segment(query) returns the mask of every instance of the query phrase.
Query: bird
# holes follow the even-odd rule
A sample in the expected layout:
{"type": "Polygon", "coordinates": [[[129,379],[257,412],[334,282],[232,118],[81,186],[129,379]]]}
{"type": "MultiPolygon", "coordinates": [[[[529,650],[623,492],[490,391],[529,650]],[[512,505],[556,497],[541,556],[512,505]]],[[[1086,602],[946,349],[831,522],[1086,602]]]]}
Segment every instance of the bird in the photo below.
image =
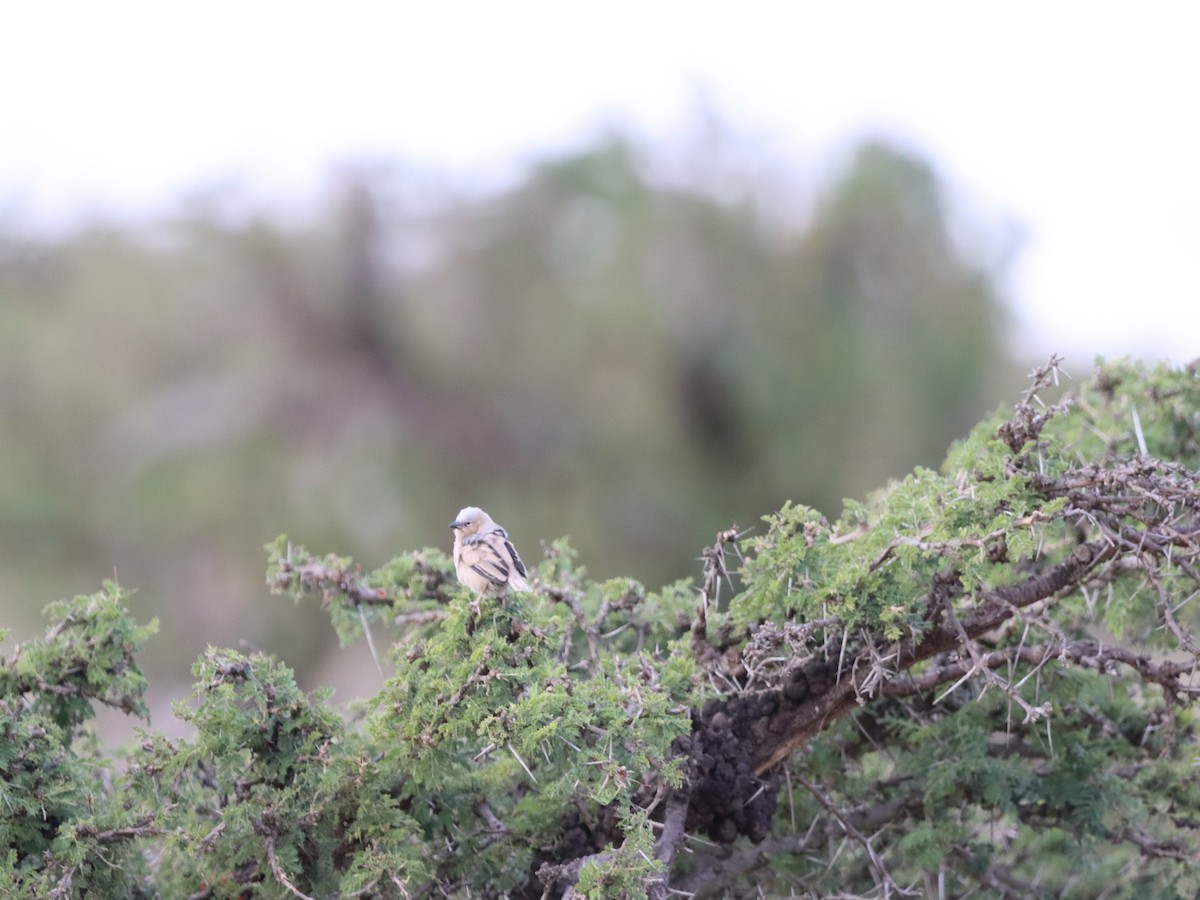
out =
{"type": "Polygon", "coordinates": [[[505,598],[509,589],[520,592],[531,592],[525,566],[503,527],[494,522],[481,508],[468,506],[461,510],[449,526],[454,533],[453,559],[459,582],[477,594],[472,607],[477,611],[480,600],[485,597],[505,598]]]}

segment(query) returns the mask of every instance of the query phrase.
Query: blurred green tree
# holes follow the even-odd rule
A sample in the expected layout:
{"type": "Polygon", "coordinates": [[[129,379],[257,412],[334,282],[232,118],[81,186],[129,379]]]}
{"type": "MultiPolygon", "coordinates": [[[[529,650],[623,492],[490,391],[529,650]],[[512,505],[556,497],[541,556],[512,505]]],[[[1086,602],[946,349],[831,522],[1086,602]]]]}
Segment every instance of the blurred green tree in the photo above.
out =
{"type": "Polygon", "coordinates": [[[715,177],[723,154],[700,145],[689,167],[710,179],[666,178],[623,137],[534,166],[516,185],[490,196],[443,194],[416,173],[365,167],[339,173],[328,205],[310,220],[282,221],[219,191],[187,200],[170,220],[143,227],[96,224],[55,239],[32,239],[10,224],[0,241],[0,605],[18,610],[81,591],[112,570],[141,589],[134,606],[164,617],[161,665],[243,638],[315,659],[327,639],[314,620],[282,620],[263,602],[256,548],[284,525],[305,543],[352,547],[362,559],[385,559],[399,546],[448,543],[448,517],[468,502],[496,510],[525,548],[566,530],[593,571],[665,581],[692,571],[694,550],[731,519],[746,523],[789,499],[836,511],[840,499],[938,456],[985,408],[992,379],[1004,368],[1002,319],[994,265],[956,238],[945,190],[925,163],[881,143],[863,145],[821,195],[806,223],[771,201],[789,187],[748,167],[715,177]]]}
{"type": "Polygon", "coordinates": [[[983,411],[992,381],[1003,368],[1003,315],[992,272],[953,241],[943,193],[927,165],[877,143],[864,146],[822,199],[808,228],[784,228],[747,187],[742,203],[723,202],[706,193],[660,185],[645,173],[627,142],[614,140],[579,156],[542,165],[526,183],[484,208],[462,208],[446,230],[461,237],[455,249],[409,282],[410,324],[440,359],[462,361],[449,375],[449,394],[487,408],[491,420],[476,445],[477,465],[460,467],[466,495],[496,494],[495,481],[509,485],[502,501],[548,522],[568,521],[580,546],[612,568],[660,577],[677,576],[690,548],[731,516],[743,522],[790,497],[834,509],[844,495],[929,460],[983,411]]]}

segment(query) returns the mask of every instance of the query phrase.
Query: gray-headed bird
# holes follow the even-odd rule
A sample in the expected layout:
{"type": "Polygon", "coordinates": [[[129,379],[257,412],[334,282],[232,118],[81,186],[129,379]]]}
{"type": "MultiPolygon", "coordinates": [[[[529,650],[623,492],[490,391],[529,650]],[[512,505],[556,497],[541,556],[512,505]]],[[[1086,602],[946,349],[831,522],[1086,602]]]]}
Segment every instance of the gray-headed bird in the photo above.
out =
{"type": "Polygon", "coordinates": [[[516,591],[527,592],[533,590],[526,579],[526,569],[504,528],[495,523],[487,513],[476,507],[466,507],[460,511],[450,527],[455,533],[453,555],[457,577],[461,583],[476,593],[474,606],[477,611],[479,600],[484,597],[504,597],[510,588],[516,591]]]}

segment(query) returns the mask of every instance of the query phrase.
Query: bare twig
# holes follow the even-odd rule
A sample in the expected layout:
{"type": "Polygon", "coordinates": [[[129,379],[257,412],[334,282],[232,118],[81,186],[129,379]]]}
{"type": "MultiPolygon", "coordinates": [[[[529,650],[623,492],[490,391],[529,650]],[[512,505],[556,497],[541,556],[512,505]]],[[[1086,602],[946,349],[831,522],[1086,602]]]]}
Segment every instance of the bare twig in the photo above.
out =
{"type": "Polygon", "coordinates": [[[283,887],[300,900],[312,900],[314,899],[298,890],[283,871],[276,854],[274,837],[267,833],[264,842],[271,870],[276,879],[283,887]]]}
{"type": "Polygon", "coordinates": [[[320,591],[327,603],[340,594],[354,605],[391,605],[393,600],[384,589],[368,586],[359,572],[327,565],[317,560],[310,559],[300,563],[293,562],[289,555],[278,562],[278,570],[272,578],[268,579],[268,584],[273,590],[284,591],[296,583],[305,591],[320,591]]]}

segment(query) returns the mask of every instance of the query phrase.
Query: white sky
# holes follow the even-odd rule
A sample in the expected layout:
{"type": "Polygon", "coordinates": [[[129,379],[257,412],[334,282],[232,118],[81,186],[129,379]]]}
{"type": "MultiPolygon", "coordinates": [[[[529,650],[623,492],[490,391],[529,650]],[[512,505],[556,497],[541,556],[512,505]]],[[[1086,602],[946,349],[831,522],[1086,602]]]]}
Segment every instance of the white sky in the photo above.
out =
{"type": "Polygon", "coordinates": [[[929,0],[713,3],[673,0],[414,2],[222,0],[200,3],[157,0],[0,0],[0,209],[58,224],[90,211],[140,215],[167,208],[188,187],[239,177],[269,194],[316,193],[331,163],[367,156],[431,166],[473,179],[576,145],[615,121],[652,140],[670,140],[692,124],[700,95],[734,128],[759,140],[774,165],[789,159],[802,176],[826,170],[861,135],[888,135],[923,154],[984,220],[1015,223],[1024,235],[1008,287],[1022,324],[1021,356],[1060,350],[1081,371],[1096,353],[1187,362],[1200,352],[1200,8],[1186,1],[1128,3],[929,0]]]}

